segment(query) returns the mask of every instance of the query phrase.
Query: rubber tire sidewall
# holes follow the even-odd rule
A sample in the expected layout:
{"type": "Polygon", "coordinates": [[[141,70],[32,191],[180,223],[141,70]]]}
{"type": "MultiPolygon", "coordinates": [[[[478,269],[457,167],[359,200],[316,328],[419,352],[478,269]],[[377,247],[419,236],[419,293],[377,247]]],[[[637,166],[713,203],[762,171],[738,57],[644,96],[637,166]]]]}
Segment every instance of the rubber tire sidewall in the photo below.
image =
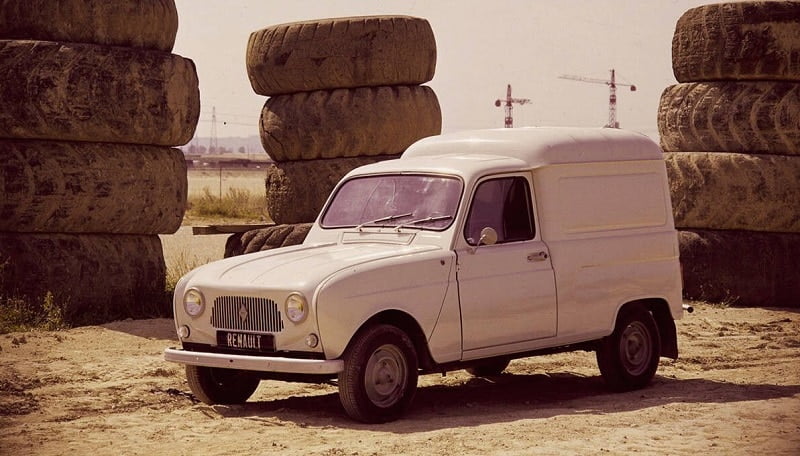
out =
{"type": "Polygon", "coordinates": [[[800,80],[800,67],[797,63],[797,54],[800,50],[800,23],[797,19],[800,15],[800,4],[796,2],[762,1],[741,1],[708,4],[687,10],[677,21],[672,42],[672,69],[677,82],[727,80],[800,80]]]}
{"type": "Polygon", "coordinates": [[[669,181],[675,228],[800,233],[800,184],[800,156],[771,155],[716,152],[664,152],[664,156],[669,181]]]}
{"type": "Polygon", "coordinates": [[[262,251],[302,244],[311,229],[312,223],[306,223],[302,224],[294,224],[278,225],[234,234],[230,236],[226,242],[224,254],[224,258],[262,251]]]}
{"type": "Polygon", "coordinates": [[[132,318],[137,319],[171,315],[172,308],[171,301],[165,292],[166,268],[160,236],[150,235],[40,233],[17,233],[0,231],[0,265],[4,265],[0,274],[0,296],[17,297],[30,303],[41,302],[50,293],[55,303],[62,307],[64,321],[73,326],[91,325],[132,318]]]}
{"type": "Polygon", "coordinates": [[[658,367],[660,356],[660,338],[658,328],[654,318],[647,310],[639,306],[623,308],[619,314],[614,332],[600,342],[596,352],[597,362],[604,380],[611,389],[617,391],[627,391],[641,388],[650,383],[658,367]],[[623,365],[622,358],[621,338],[626,328],[631,324],[637,321],[643,323],[650,334],[650,343],[652,348],[651,358],[645,371],[638,375],[629,374],[623,365]]]}
{"type": "Polygon", "coordinates": [[[419,85],[431,80],[435,74],[436,56],[436,44],[433,31],[427,19],[406,16],[389,15],[385,16],[367,16],[321,19],[275,25],[252,33],[248,40],[245,58],[248,77],[255,93],[268,96],[323,90],[374,86],[419,85]]]}
{"type": "Polygon", "coordinates": [[[174,0],[27,0],[21,1],[0,2],[0,38],[67,42],[138,48],[169,52],[173,49],[178,27],[178,12],[174,0]]]}
{"type": "Polygon", "coordinates": [[[500,375],[508,366],[511,360],[505,359],[495,359],[493,360],[488,360],[466,369],[467,372],[476,377],[488,377],[500,375]]]}
{"type": "Polygon", "coordinates": [[[199,84],[194,61],[174,54],[132,48],[63,42],[12,40],[0,40],[0,123],[0,136],[5,138],[117,143],[166,146],[179,146],[188,143],[194,136],[200,112],[199,84]]]}
{"type": "Polygon", "coordinates": [[[765,81],[723,81],[682,83],[669,86],[664,89],[660,98],[657,117],[661,149],[666,152],[685,152],[689,151],[787,155],[800,156],[800,82],[765,81]]]}
{"type": "Polygon", "coordinates": [[[722,303],[729,305],[759,307],[798,307],[800,300],[800,269],[797,265],[800,257],[800,233],[780,233],[728,230],[681,229],[678,236],[683,283],[683,295],[685,299],[722,303]]]}
{"type": "Polygon", "coordinates": [[[0,232],[115,234],[172,234],[180,228],[184,216],[187,200],[187,168],[184,155],[179,149],[160,146],[82,142],[0,139],[0,186],[6,190],[0,204],[0,232]]]}
{"type": "Polygon", "coordinates": [[[416,141],[425,137],[439,135],[442,127],[441,107],[434,90],[427,86],[381,86],[296,93],[269,97],[262,110],[259,123],[260,140],[265,151],[276,162],[364,157],[395,156],[400,154],[416,141]]]}
{"type": "Polygon", "coordinates": [[[240,404],[245,402],[256,390],[261,379],[252,372],[237,370],[216,368],[201,366],[186,365],[186,373],[187,381],[193,394],[202,402],[210,405],[219,404],[240,404]],[[221,379],[219,374],[235,376],[235,378],[221,379]]]}
{"type": "Polygon", "coordinates": [[[410,338],[400,329],[391,325],[381,324],[366,328],[357,334],[345,353],[344,358],[344,369],[338,377],[340,400],[347,414],[353,419],[366,423],[380,423],[393,421],[403,415],[412,402],[417,389],[418,373],[418,365],[416,351],[410,338]],[[367,361],[378,348],[388,344],[394,345],[404,354],[408,373],[404,395],[394,404],[385,408],[377,406],[368,398],[364,385],[367,361]]]}

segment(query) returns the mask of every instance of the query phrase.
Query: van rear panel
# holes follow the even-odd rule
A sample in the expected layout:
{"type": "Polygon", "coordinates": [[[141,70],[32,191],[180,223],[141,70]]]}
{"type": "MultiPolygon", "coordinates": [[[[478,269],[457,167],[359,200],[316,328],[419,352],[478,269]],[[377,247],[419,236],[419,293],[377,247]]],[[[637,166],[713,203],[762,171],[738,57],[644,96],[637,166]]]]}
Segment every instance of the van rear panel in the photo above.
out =
{"type": "Polygon", "coordinates": [[[547,165],[533,170],[534,190],[540,231],[550,251],[558,287],[558,337],[584,333],[602,322],[608,332],[613,330],[617,309],[625,303],[640,299],[659,298],[667,301],[674,319],[682,316],[677,236],[675,232],[665,165],[659,160],[547,165]]]}

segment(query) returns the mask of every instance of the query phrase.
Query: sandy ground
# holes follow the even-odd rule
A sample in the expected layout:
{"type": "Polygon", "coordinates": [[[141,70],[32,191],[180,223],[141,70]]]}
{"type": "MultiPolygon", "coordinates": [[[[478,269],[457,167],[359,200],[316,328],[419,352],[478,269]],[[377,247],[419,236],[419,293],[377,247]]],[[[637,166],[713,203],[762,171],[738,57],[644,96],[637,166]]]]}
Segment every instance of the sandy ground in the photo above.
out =
{"type": "Polygon", "coordinates": [[[682,358],[675,362],[663,360],[652,386],[639,391],[614,395],[603,388],[592,353],[572,353],[513,361],[506,374],[492,378],[475,378],[463,371],[421,377],[419,392],[407,417],[394,423],[369,426],[353,422],[343,414],[334,384],[314,385],[264,381],[248,403],[241,406],[209,406],[197,402],[188,389],[181,366],[163,362],[162,349],[177,344],[170,319],[126,321],[59,332],[33,332],[0,335],[0,455],[237,454],[340,455],[591,454],[800,454],[800,311],[784,309],[743,309],[699,305],[695,313],[678,322],[682,358]]]}
{"type": "MultiPolygon", "coordinates": [[[[226,234],[204,235],[192,235],[192,226],[184,224],[172,235],[160,235],[166,264],[168,270],[178,270],[183,273],[193,268],[207,263],[211,261],[223,258],[226,240],[230,236],[226,234]]],[[[200,221],[195,225],[202,225],[207,224],[200,221]]]]}

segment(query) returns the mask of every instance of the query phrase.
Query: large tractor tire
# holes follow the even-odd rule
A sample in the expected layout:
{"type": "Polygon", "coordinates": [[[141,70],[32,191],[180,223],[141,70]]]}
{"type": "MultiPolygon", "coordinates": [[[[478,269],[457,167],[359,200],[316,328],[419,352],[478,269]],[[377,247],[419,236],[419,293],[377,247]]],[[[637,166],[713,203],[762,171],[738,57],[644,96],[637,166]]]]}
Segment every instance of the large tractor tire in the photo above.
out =
{"type": "Polygon", "coordinates": [[[183,145],[192,139],[198,119],[200,106],[197,74],[192,60],[162,52],[119,47],[39,41],[0,40],[0,136],[8,138],[147,144],[169,146],[183,145]]]}
{"type": "Polygon", "coordinates": [[[717,82],[677,84],[667,87],[662,94],[658,114],[658,124],[662,148],[666,151],[686,151],[731,152],[761,154],[800,155],[800,83],[763,81],[757,82],[740,82],[721,81],[717,82]]]}
{"type": "Polygon", "coordinates": [[[4,197],[0,204],[0,231],[30,232],[149,234],[173,234],[180,226],[185,210],[187,194],[187,179],[185,158],[180,150],[161,146],[28,140],[0,140],[0,188],[4,189],[4,197]]]}
{"type": "Polygon", "coordinates": [[[248,42],[246,54],[247,70],[254,92],[269,96],[309,91],[370,86],[417,85],[431,80],[434,74],[436,59],[436,46],[433,32],[427,20],[405,16],[369,16],[326,19],[277,25],[252,33],[248,42]]]}
{"type": "Polygon", "coordinates": [[[262,110],[260,126],[262,146],[272,159],[279,162],[297,160],[307,160],[400,154],[417,139],[440,134],[442,121],[440,106],[433,90],[426,86],[395,86],[307,92],[271,97],[262,110]]]}
{"type": "Polygon", "coordinates": [[[735,230],[800,233],[800,156],[755,155],[734,153],[674,152],[665,155],[676,227],[721,230],[735,230]]]}
{"type": "Polygon", "coordinates": [[[305,223],[314,221],[327,200],[332,190],[343,176],[355,168],[364,165],[395,157],[389,156],[380,157],[362,157],[282,162],[272,165],[267,169],[266,184],[266,206],[271,219],[279,224],[305,223]]]}
{"type": "Polygon", "coordinates": [[[0,232],[0,294],[8,298],[22,299],[31,304],[41,303],[48,292],[52,294],[55,305],[64,306],[63,315],[66,322],[75,325],[94,324],[127,318],[142,318],[169,315],[171,308],[169,300],[165,293],[165,266],[160,239],[157,235],[140,236],[134,235],[111,235],[37,234],[0,232]]]}
{"type": "Polygon", "coordinates": [[[170,52],[173,47],[178,26],[178,13],[174,0],[0,0],[0,39],[59,41],[139,48],[170,52]]]}
{"type": "Polygon", "coordinates": [[[267,250],[283,247],[302,244],[308,234],[312,225],[311,223],[305,223],[301,224],[279,225],[235,234],[230,236],[226,243],[224,255],[225,258],[235,256],[267,250]]]}
{"type": "Polygon", "coordinates": [[[713,4],[696,7],[686,11],[677,22],[672,44],[672,57],[674,74],[678,82],[694,82],[720,80],[777,80],[800,81],[800,1],[746,1],[713,4]]]}
{"type": "Polygon", "coordinates": [[[684,297],[688,299],[747,306],[784,307],[800,307],[800,234],[771,233],[740,231],[679,230],[680,257],[683,275],[684,297]]]}

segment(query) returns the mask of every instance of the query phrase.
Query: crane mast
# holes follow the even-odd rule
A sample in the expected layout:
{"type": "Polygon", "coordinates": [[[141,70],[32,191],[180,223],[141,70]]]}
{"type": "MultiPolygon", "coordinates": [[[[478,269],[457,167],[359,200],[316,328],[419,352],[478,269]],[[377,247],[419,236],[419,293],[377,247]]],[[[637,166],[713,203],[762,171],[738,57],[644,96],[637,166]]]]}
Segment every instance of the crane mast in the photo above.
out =
{"type": "Polygon", "coordinates": [[[532,102],[530,99],[522,98],[513,98],[511,94],[512,90],[510,83],[507,86],[507,94],[505,99],[497,99],[495,102],[495,106],[499,107],[504,104],[505,108],[505,119],[504,124],[505,128],[513,128],[513,104],[516,103],[522,105],[532,102]]]}
{"type": "Polygon", "coordinates": [[[559,78],[591,83],[605,84],[609,86],[609,105],[608,122],[605,126],[609,128],[619,128],[619,123],[616,116],[617,110],[617,97],[616,92],[617,86],[629,86],[631,91],[636,91],[636,86],[632,84],[618,83],[616,82],[615,69],[610,69],[610,80],[606,80],[573,75],[561,75],[559,78]]]}

